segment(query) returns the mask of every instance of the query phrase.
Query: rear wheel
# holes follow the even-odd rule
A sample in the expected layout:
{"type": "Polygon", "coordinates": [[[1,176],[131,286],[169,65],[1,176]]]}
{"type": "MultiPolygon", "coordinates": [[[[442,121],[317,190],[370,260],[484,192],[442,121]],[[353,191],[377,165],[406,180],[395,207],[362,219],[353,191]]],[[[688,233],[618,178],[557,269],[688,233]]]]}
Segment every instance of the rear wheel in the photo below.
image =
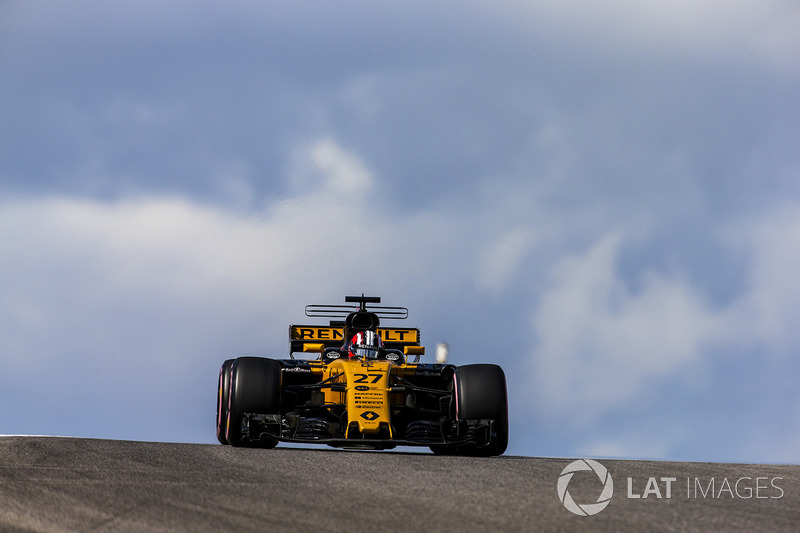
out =
{"type": "Polygon", "coordinates": [[[224,362],[220,369],[218,384],[217,406],[216,427],[216,433],[218,441],[223,445],[228,444],[226,436],[227,424],[227,413],[231,374],[231,368],[233,363],[233,359],[229,359],[224,362]]]}
{"type": "Polygon", "coordinates": [[[456,413],[458,420],[482,420],[491,421],[491,433],[488,440],[488,444],[469,444],[458,448],[458,454],[478,456],[491,456],[503,454],[507,448],[508,440],[508,420],[506,380],[502,368],[496,365],[488,364],[473,364],[459,367],[456,371],[455,378],[456,400],[456,413]]]}
{"type": "Polygon", "coordinates": [[[266,414],[279,414],[279,410],[281,387],[281,365],[277,360],[255,357],[239,357],[232,363],[230,387],[228,399],[226,439],[230,445],[272,448],[279,442],[275,439],[262,438],[254,441],[246,437],[242,431],[242,424],[245,413],[266,414]]]}

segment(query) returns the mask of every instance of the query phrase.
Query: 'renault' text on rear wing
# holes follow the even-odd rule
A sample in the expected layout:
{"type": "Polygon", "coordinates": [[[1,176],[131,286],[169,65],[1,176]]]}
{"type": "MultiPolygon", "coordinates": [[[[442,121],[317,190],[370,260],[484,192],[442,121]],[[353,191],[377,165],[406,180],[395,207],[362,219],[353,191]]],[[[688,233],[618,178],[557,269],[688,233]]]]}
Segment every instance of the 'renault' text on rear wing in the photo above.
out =
{"type": "MultiPolygon", "coordinates": [[[[303,352],[318,352],[324,349],[341,347],[345,344],[343,327],[333,326],[305,325],[290,325],[290,353],[303,352]]],[[[378,328],[377,332],[387,349],[397,349],[403,351],[405,347],[420,346],[420,330],[413,328],[378,328]]]]}

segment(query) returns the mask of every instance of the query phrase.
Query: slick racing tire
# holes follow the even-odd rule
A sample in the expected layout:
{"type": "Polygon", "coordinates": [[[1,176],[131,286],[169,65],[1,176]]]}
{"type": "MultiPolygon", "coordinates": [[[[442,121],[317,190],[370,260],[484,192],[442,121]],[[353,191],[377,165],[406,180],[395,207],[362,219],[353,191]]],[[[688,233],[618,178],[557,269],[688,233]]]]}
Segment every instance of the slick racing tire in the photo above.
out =
{"type": "Polygon", "coordinates": [[[472,364],[458,367],[455,375],[456,413],[458,420],[492,420],[492,433],[488,445],[469,444],[458,448],[458,454],[476,456],[492,456],[504,454],[508,444],[508,413],[506,380],[502,368],[496,365],[488,364],[472,364]]]}
{"type": "Polygon", "coordinates": [[[219,375],[217,400],[216,433],[218,441],[224,445],[228,444],[226,436],[227,429],[228,409],[228,403],[231,375],[231,369],[234,359],[229,359],[224,362],[220,369],[219,375]]]}
{"type": "Polygon", "coordinates": [[[277,444],[278,440],[263,438],[254,442],[243,435],[242,428],[243,417],[244,413],[269,414],[279,414],[281,387],[281,365],[277,360],[255,357],[238,357],[232,364],[228,404],[226,441],[233,446],[243,446],[267,448],[272,448],[277,444]]]}

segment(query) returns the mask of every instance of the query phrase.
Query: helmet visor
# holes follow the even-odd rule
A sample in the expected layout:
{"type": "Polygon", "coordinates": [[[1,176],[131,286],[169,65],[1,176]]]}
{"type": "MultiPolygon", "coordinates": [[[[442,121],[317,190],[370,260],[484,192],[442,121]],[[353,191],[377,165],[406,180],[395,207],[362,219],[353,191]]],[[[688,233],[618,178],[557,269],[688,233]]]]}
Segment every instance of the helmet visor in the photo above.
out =
{"type": "Polygon", "coordinates": [[[363,358],[368,358],[372,359],[377,358],[378,354],[378,350],[376,347],[366,346],[357,346],[355,345],[351,347],[351,351],[356,357],[363,358]]]}

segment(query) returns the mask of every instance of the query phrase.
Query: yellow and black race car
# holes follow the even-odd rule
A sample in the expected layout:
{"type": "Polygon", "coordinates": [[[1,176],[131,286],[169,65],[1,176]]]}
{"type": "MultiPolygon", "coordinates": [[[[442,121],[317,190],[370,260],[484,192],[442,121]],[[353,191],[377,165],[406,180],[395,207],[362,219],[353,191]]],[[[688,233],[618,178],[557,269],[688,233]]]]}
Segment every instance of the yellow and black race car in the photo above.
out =
{"type": "Polygon", "coordinates": [[[219,443],[272,449],[278,442],[317,443],[346,448],[389,449],[398,446],[427,446],[436,454],[491,456],[504,454],[508,441],[507,392],[504,371],[495,364],[476,364],[457,366],[442,363],[424,364],[418,361],[425,352],[418,329],[381,327],[380,320],[407,319],[407,308],[378,306],[380,297],[346,296],[344,305],[308,305],[305,310],[308,317],[333,318],[328,325],[292,325],[289,332],[290,340],[289,359],[242,357],[225,361],[219,372],[216,431],[219,443]],[[319,353],[316,359],[295,358],[296,353],[319,353]]]}

